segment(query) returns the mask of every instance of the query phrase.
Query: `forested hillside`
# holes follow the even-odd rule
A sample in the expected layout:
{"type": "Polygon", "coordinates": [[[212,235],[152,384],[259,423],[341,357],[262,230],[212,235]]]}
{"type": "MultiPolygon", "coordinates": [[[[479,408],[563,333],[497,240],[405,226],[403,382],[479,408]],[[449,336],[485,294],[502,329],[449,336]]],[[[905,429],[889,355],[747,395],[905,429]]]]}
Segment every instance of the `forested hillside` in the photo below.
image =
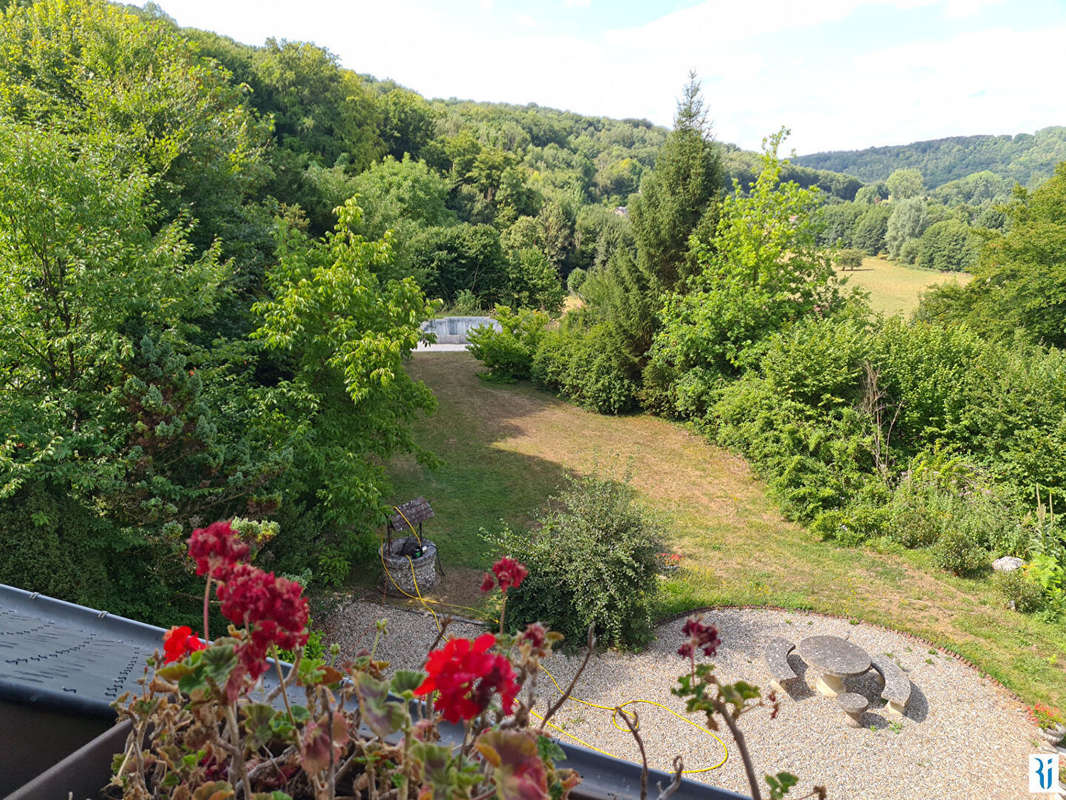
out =
{"type": "Polygon", "coordinates": [[[1066,160],[1066,127],[1054,126],[1038,130],[1034,134],[958,136],[900,145],[868,148],[863,150],[822,152],[800,156],[793,160],[797,165],[851,175],[866,183],[886,180],[895,169],[908,168],[918,169],[931,189],[985,170],[1002,179],[1025,186],[1032,186],[1050,177],[1057,163],[1066,160]]]}
{"type": "MultiPolygon", "coordinates": [[[[0,307],[0,523],[5,543],[0,580],[148,620],[173,621],[175,598],[191,599],[194,582],[176,557],[192,527],[210,519],[238,518],[266,565],[313,583],[339,582],[372,551],[388,488],[381,465],[397,453],[421,453],[410,437],[411,420],[435,406],[430,390],[409,378],[402,365],[420,339],[419,323],[444,309],[486,310],[500,304],[559,313],[568,275],[602,270],[615,251],[633,246],[625,207],[647,180],[669,133],[643,120],[613,120],[539,108],[426,99],[393,83],[362,77],[313,44],[277,41],[250,47],[209,32],[180,28],[153,7],[142,10],[91,0],[4,4],[0,20],[0,307]]],[[[800,178],[854,194],[852,179],[800,170],[800,178]]]]}
{"type": "MultiPolygon", "coordinates": [[[[362,77],[313,44],[269,40],[258,48],[177,25],[161,15],[92,0],[40,0],[8,5],[0,17],[0,525],[5,537],[0,580],[141,618],[173,622],[176,603],[195,614],[196,583],[177,558],[192,527],[213,519],[239,519],[264,565],[318,583],[339,583],[373,551],[389,490],[383,465],[400,453],[431,461],[410,436],[413,421],[434,409],[436,399],[404,369],[426,319],[443,311],[495,310],[506,331],[477,353],[584,405],[612,413],[639,408],[690,420],[716,440],[744,451],[799,518],[847,541],[907,530],[912,511],[929,524],[922,546],[943,540],[947,568],[969,573],[1004,551],[1063,561],[1060,524],[1034,524],[1032,496],[1066,498],[1061,299],[1063,174],[1011,199],[1009,182],[981,172],[928,191],[929,175],[896,166],[882,185],[790,164],[776,156],[787,132],[771,135],[761,157],[714,141],[696,78],[684,88],[673,129],[533,107],[426,99],[392,83],[362,77]],[[833,250],[844,246],[943,269],[977,268],[983,278],[964,291],[943,291],[924,304],[922,324],[879,320],[837,279],[833,250]],[[585,305],[548,329],[569,288],[580,293],[585,305]],[[945,509],[960,520],[988,518],[981,529],[941,530],[945,509]],[[988,387],[1018,403],[1005,410],[988,387]]],[[[1051,151],[1033,146],[1030,161],[1043,164],[1051,151]]]]}

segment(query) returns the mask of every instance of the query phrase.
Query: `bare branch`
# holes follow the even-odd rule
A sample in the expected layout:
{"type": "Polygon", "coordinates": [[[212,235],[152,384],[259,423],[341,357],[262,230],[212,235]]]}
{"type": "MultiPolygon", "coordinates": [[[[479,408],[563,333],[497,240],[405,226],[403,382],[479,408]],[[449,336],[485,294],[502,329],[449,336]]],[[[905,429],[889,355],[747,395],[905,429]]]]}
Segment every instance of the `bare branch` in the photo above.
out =
{"type": "Polygon", "coordinates": [[[642,761],[641,784],[641,800],[647,800],[647,790],[648,766],[645,748],[641,737],[639,734],[639,718],[636,712],[632,712],[632,721],[629,715],[621,706],[614,707],[614,713],[622,718],[631,733],[636,741],[640,752],[642,761]]]}
{"type": "Polygon", "coordinates": [[[585,658],[574,676],[568,687],[562,695],[548,710],[542,719],[539,730],[542,733],[549,720],[570,697],[575,687],[577,682],[587,665],[593,652],[596,643],[596,639],[594,633],[594,625],[589,625],[587,643],[585,658]]]}
{"type": "Polygon", "coordinates": [[[674,770],[674,777],[671,783],[665,789],[659,784],[660,793],[657,800],[665,800],[677,792],[681,785],[682,779],[682,775],[684,768],[681,755],[676,755],[673,762],[674,770]]]}

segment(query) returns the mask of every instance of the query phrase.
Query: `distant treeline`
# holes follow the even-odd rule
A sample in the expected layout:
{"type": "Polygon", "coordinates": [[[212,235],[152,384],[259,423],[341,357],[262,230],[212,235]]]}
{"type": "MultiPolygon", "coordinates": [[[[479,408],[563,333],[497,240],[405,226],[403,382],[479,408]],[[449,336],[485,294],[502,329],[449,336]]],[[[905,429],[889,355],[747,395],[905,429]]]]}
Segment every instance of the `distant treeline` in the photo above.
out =
{"type": "Polygon", "coordinates": [[[1030,187],[1050,177],[1058,163],[1066,159],[1066,127],[1053,126],[1038,130],[1035,134],[958,136],[899,145],[869,148],[861,150],[821,152],[797,157],[793,160],[797,165],[855,176],[865,183],[886,180],[893,171],[902,168],[916,168],[923,174],[928,188],[934,188],[969,175],[987,170],[999,177],[1030,187]]]}

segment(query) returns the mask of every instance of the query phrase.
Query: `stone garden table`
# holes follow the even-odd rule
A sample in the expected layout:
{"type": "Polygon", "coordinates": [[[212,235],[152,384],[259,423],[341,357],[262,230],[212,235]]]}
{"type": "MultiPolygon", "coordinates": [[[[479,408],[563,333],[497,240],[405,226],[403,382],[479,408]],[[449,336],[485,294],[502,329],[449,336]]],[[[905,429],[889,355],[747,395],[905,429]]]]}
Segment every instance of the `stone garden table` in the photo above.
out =
{"type": "Polygon", "coordinates": [[[835,696],[844,691],[843,678],[864,673],[871,667],[871,659],[865,650],[851,642],[836,636],[820,635],[806,638],[798,643],[797,652],[800,657],[820,673],[816,685],[819,692],[828,696],[835,696]]]}

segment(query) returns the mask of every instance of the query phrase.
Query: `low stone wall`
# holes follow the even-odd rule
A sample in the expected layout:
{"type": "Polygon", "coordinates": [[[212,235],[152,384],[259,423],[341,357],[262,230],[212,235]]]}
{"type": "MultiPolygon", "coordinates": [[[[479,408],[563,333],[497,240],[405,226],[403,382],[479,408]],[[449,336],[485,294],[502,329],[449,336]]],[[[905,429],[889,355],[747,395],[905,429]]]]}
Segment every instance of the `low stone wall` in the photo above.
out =
{"type": "Polygon", "coordinates": [[[436,343],[441,344],[468,344],[467,333],[474,328],[484,326],[491,326],[498,331],[502,329],[498,322],[489,317],[481,316],[454,316],[428,320],[421,325],[422,330],[436,334],[436,343]]]}
{"type": "Polygon", "coordinates": [[[439,577],[436,570],[437,548],[434,543],[426,539],[422,539],[422,556],[409,558],[400,554],[406,543],[414,540],[409,537],[393,539],[388,552],[384,551],[386,544],[381,545],[384,564],[388,574],[381,577],[382,586],[388,594],[396,596],[417,595],[415,580],[417,580],[417,589],[424,592],[438,583],[439,577]],[[415,570],[412,577],[412,565],[415,570]]]}

